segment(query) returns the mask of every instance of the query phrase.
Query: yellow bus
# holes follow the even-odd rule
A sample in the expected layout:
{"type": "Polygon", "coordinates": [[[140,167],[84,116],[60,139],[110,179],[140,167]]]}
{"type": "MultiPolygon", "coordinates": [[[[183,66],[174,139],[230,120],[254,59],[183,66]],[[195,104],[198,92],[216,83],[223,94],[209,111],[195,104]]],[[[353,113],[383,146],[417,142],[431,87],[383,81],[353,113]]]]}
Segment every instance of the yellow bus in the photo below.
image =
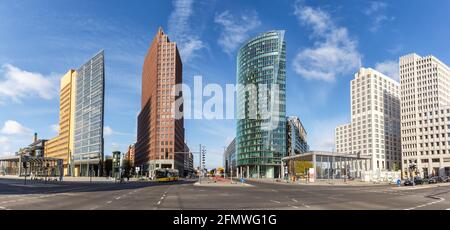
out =
{"type": "Polygon", "coordinates": [[[154,172],[155,180],[158,182],[169,182],[178,181],[179,179],[179,174],[178,170],[174,169],[155,169],[154,172]]]}

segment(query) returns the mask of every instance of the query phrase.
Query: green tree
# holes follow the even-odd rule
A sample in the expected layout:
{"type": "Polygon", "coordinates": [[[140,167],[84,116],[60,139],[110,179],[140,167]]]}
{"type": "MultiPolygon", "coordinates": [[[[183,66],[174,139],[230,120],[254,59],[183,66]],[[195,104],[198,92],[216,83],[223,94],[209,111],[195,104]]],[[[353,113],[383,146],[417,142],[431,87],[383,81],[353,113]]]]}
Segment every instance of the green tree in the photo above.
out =
{"type": "Polygon", "coordinates": [[[106,175],[109,175],[107,176],[111,175],[112,169],[112,159],[106,159],[104,163],[104,166],[106,175]]]}
{"type": "Polygon", "coordinates": [[[132,170],[132,166],[133,167],[131,163],[128,159],[124,159],[122,163],[123,171],[124,171],[124,175],[131,175],[132,170]]]}
{"type": "Polygon", "coordinates": [[[295,175],[298,176],[303,176],[307,174],[308,169],[313,167],[313,164],[311,162],[307,161],[294,161],[295,175]]]}
{"type": "Polygon", "coordinates": [[[393,165],[393,171],[399,171],[400,170],[398,165],[399,164],[395,163],[393,165]]]}

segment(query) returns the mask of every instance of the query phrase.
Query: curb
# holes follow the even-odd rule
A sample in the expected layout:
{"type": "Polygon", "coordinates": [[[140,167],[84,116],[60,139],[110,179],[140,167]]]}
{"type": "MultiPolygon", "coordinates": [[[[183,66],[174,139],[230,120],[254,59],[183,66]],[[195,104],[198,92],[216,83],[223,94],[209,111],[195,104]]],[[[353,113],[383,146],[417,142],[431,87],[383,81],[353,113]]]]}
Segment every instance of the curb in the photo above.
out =
{"type": "Polygon", "coordinates": [[[393,189],[400,190],[413,190],[424,189],[435,188],[442,187],[446,187],[450,186],[450,183],[445,183],[447,184],[440,184],[428,185],[424,185],[408,186],[396,187],[393,189]]]}

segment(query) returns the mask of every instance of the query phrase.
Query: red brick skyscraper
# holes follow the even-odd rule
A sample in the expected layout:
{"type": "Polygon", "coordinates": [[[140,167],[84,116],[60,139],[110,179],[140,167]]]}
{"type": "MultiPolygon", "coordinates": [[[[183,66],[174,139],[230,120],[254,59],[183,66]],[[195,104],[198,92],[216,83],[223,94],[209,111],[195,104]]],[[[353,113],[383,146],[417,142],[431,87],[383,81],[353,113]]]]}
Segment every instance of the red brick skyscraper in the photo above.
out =
{"type": "Polygon", "coordinates": [[[154,168],[171,168],[178,169],[181,175],[183,175],[184,165],[184,125],[184,119],[175,119],[173,115],[173,109],[175,102],[179,97],[173,96],[172,92],[174,85],[182,83],[182,62],[175,42],[170,42],[168,37],[160,27],[145,58],[143,67],[142,80],[141,113],[138,115],[137,140],[135,151],[135,162],[136,166],[140,166],[144,173],[151,173],[154,168]]]}

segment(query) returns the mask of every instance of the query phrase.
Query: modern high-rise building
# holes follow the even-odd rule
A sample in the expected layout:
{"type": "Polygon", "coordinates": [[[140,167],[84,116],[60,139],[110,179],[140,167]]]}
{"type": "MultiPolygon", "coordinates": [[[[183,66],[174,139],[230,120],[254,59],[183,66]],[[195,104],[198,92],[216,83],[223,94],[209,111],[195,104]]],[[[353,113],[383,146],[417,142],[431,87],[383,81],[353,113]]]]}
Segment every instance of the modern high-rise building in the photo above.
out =
{"type": "Polygon", "coordinates": [[[44,156],[63,159],[64,171],[64,175],[83,176],[88,176],[90,171],[92,176],[96,176],[100,174],[102,159],[103,161],[103,135],[104,105],[104,52],[100,51],[76,71],[71,69],[61,78],[60,91],[60,114],[59,131],[58,136],[48,141],[45,147],[44,156]]]}
{"type": "Polygon", "coordinates": [[[400,84],[391,78],[377,71],[370,68],[362,68],[355,74],[355,78],[351,82],[351,123],[338,126],[335,130],[335,144],[336,152],[364,156],[371,156],[371,165],[363,166],[358,167],[377,172],[382,171],[390,171],[400,169],[401,152],[400,139],[400,84]]]}
{"type": "Polygon", "coordinates": [[[307,143],[307,134],[306,130],[298,117],[292,116],[287,118],[286,128],[287,134],[286,138],[287,154],[289,156],[294,156],[300,154],[305,153],[309,151],[309,147],[307,143]]]}
{"type": "Polygon", "coordinates": [[[79,68],[77,72],[76,81],[75,106],[75,117],[74,146],[73,155],[75,170],[75,174],[80,176],[99,175],[101,171],[101,166],[104,155],[103,149],[104,145],[103,135],[104,117],[104,93],[105,85],[104,56],[104,52],[101,51],[79,68]]]}
{"type": "Polygon", "coordinates": [[[236,138],[234,138],[230,144],[226,147],[223,157],[223,166],[225,171],[225,175],[230,177],[233,176],[237,177],[236,168],[236,138]]]}
{"type": "Polygon", "coordinates": [[[57,158],[63,160],[64,171],[64,175],[71,175],[73,164],[71,160],[71,155],[73,152],[73,143],[74,137],[75,117],[74,115],[75,111],[75,98],[76,86],[75,82],[76,78],[76,70],[70,70],[61,78],[60,85],[60,100],[59,125],[58,136],[46,142],[44,153],[46,157],[57,158]]]}
{"type": "Polygon", "coordinates": [[[131,144],[133,145],[129,145],[128,149],[125,156],[125,159],[130,162],[131,165],[134,166],[135,156],[135,144],[131,144]]]}
{"type": "Polygon", "coordinates": [[[277,30],[264,33],[249,40],[240,48],[237,58],[237,81],[238,85],[237,96],[237,127],[236,146],[237,166],[241,176],[254,178],[281,178],[281,158],[286,155],[286,71],[286,46],[284,38],[285,31],[277,30]]]}
{"type": "Polygon", "coordinates": [[[402,151],[402,170],[403,176],[419,175],[426,178],[430,176],[439,175],[445,175],[450,176],[450,71],[449,67],[434,56],[428,56],[422,57],[414,53],[400,57],[401,111],[401,129],[402,151]]]}
{"type": "MultiPolygon", "coordinates": [[[[135,164],[139,166],[144,173],[151,173],[154,169],[161,168],[170,168],[179,170],[180,175],[184,175],[184,118],[176,119],[174,112],[175,108],[175,100],[182,100],[182,95],[173,95],[172,91],[175,85],[182,84],[182,62],[175,42],[170,42],[169,38],[160,27],[149,49],[143,65],[142,80],[141,113],[138,116],[138,123],[135,164]]],[[[180,111],[183,111],[181,105],[180,111]]]]}
{"type": "Polygon", "coordinates": [[[192,176],[194,173],[193,154],[190,150],[190,149],[186,143],[185,142],[184,150],[185,154],[184,155],[184,176],[192,176]]]}

